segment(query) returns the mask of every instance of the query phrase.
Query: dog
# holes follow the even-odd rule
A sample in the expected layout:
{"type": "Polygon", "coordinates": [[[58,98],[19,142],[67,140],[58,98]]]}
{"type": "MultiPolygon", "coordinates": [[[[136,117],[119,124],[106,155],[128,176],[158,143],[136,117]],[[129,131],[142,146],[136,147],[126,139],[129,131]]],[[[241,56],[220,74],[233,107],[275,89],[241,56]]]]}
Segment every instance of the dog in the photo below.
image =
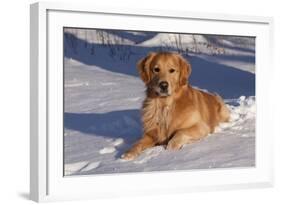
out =
{"type": "Polygon", "coordinates": [[[120,157],[126,160],[133,160],[145,149],[158,145],[165,145],[167,150],[179,150],[186,144],[195,142],[214,132],[215,128],[219,123],[229,121],[230,113],[220,96],[216,94],[212,94],[193,88],[189,83],[189,78],[191,74],[191,64],[179,54],[170,52],[152,52],[138,62],[137,67],[141,78],[146,86],[146,98],[143,103],[142,110],[143,135],[141,139],[136,142],[130,149],[120,157]]]}

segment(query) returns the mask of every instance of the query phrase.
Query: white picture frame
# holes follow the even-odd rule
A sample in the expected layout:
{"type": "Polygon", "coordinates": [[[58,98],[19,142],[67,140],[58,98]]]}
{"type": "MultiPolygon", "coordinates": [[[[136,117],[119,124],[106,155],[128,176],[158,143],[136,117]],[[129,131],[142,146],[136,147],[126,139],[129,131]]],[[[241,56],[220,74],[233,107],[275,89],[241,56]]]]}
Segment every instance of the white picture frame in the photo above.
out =
{"type": "Polygon", "coordinates": [[[46,201],[79,199],[150,194],[177,193],[181,192],[215,190],[273,186],[273,135],[270,128],[271,114],[262,108],[269,105],[268,92],[272,66],[273,34],[273,19],[269,17],[243,16],[220,14],[173,11],[142,10],[129,8],[98,8],[92,4],[54,3],[44,3],[31,4],[30,21],[30,60],[31,70],[30,75],[31,79],[30,88],[30,117],[31,121],[30,134],[30,198],[36,202],[46,201]],[[256,36],[256,84],[257,106],[256,137],[256,166],[252,168],[241,168],[210,170],[199,170],[170,172],[137,173],[87,176],[75,177],[63,177],[63,161],[62,102],[63,91],[62,80],[63,69],[62,46],[62,30],[63,26],[76,27],[141,30],[151,30],[156,29],[160,31],[186,31],[188,26],[188,32],[216,34],[249,35],[256,36]],[[153,181],[148,187],[146,181],[153,181]],[[156,20],[158,24],[158,28],[154,28],[156,20]],[[126,24],[122,24],[122,20],[126,20],[126,24]],[[184,29],[182,25],[186,25],[184,29]]]}

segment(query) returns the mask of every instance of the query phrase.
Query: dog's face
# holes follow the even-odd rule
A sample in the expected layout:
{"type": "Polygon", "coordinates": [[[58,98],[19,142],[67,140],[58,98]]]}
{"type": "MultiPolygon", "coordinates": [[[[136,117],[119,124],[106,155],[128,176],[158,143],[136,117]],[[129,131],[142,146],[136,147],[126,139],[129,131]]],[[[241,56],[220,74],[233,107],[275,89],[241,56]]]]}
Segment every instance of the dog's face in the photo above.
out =
{"type": "Polygon", "coordinates": [[[171,95],[180,87],[186,84],[188,79],[191,72],[191,66],[183,57],[178,54],[165,52],[159,53],[151,53],[143,59],[139,61],[138,65],[138,69],[141,77],[144,82],[148,88],[149,92],[154,92],[155,95],[161,97],[166,97],[171,95]]]}

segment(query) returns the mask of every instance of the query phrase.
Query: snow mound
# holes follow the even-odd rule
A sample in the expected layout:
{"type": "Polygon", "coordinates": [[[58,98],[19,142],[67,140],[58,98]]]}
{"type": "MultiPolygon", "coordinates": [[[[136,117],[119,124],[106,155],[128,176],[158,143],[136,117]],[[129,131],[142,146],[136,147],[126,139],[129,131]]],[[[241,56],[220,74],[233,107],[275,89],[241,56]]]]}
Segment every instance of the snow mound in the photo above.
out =
{"type": "Polygon", "coordinates": [[[154,37],[148,40],[141,43],[140,45],[143,46],[151,47],[155,46],[164,45],[175,46],[179,43],[188,44],[194,44],[198,43],[199,44],[207,43],[207,42],[206,38],[202,35],[198,35],[182,34],[181,35],[177,34],[173,34],[159,33],[154,37]]]}
{"type": "MultiPolygon", "coordinates": [[[[230,121],[226,123],[222,123],[216,128],[216,132],[220,132],[224,130],[225,129],[230,129],[240,131],[238,130],[243,130],[245,129],[245,125],[250,121],[255,121],[256,111],[256,106],[255,97],[253,96],[248,97],[242,96],[237,100],[230,100],[226,101],[228,102],[227,106],[230,111],[230,121]]],[[[245,135],[238,135],[236,136],[250,137],[255,135],[247,135],[243,134],[245,135]]]]}
{"type": "Polygon", "coordinates": [[[233,123],[245,121],[245,120],[255,118],[256,110],[256,108],[255,97],[253,96],[246,98],[245,96],[241,96],[237,101],[237,104],[238,102],[239,106],[228,105],[229,110],[230,108],[231,113],[230,124],[233,123]]]}

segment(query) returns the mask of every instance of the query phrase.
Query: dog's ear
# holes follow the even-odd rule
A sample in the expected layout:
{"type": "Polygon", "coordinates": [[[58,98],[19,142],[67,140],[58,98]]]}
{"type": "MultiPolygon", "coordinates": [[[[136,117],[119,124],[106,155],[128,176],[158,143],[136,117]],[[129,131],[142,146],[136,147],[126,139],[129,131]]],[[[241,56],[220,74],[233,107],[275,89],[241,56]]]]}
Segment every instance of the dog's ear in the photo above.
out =
{"type": "Polygon", "coordinates": [[[141,78],[144,82],[145,83],[147,84],[151,79],[150,69],[150,65],[153,59],[156,54],[157,53],[152,52],[150,53],[146,56],[146,57],[142,59],[137,63],[137,67],[141,78]]]}
{"type": "Polygon", "coordinates": [[[180,55],[178,56],[179,58],[180,74],[179,79],[179,83],[181,86],[187,84],[187,82],[191,73],[192,70],[191,67],[190,63],[181,56],[180,55]]]}

